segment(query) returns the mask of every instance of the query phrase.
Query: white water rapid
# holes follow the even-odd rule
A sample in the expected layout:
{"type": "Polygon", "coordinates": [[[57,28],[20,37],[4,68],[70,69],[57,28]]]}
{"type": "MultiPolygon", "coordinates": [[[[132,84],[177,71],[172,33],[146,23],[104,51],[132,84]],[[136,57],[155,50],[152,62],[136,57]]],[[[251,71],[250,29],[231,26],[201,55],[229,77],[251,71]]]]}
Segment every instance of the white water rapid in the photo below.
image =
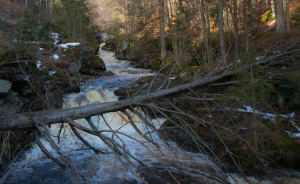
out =
{"type": "MultiPolygon", "coordinates": [[[[160,146],[159,149],[152,144],[147,142],[128,122],[128,118],[121,112],[115,112],[103,115],[107,122],[107,125],[102,117],[95,116],[91,119],[100,130],[117,130],[129,136],[119,134],[117,135],[107,132],[103,134],[112,138],[119,143],[124,145],[125,149],[148,167],[168,165],[169,169],[173,170],[177,169],[179,173],[193,173],[198,176],[198,170],[201,174],[204,168],[211,168],[213,164],[209,162],[206,156],[187,152],[177,147],[175,143],[170,142],[168,146],[162,141],[156,133],[151,133],[152,138],[160,146]]],[[[142,183],[142,180],[134,175],[129,169],[134,172],[139,173],[138,169],[129,164],[126,164],[128,168],[124,167],[116,155],[99,138],[83,132],[79,131],[81,134],[90,144],[99,149],[109,152],[108,154],[96,154],[87,148],[72,132],[69,128],[65,126],[60,133],[59,146],[64,156],[68,157],[79,172],[87,178],[87,183],[142,183]]],[[[149,70],[134,68],[129,66],[129,61],[121,61],[116,59],[113,52],[105,51],[101,49],[104,44],[102,44],[98,54],[104,61],[108,71],[112,72],[116,75],[110,76],[105,76],[94,79],[90,79],[81,85],[81,92],[76,94],[69,94],[64,97],[64,108],[69,108],[83,106],[90,104],[117,101],[118,99],[113,92],[117,88],[130,84],[143,76],[154,75],[149,70]]],[[[13,165],[10,178],[6,183],[76,183],[78,178],[68,174],[68,170],[65,172],[44,155],[37,145],[34,144],[31,149],[27,151],[22,160],[13,165]]],[[[127,110],[132,115],[136,126],[145,133],[149,128],[135,114],[135,117],[131,111],[127,110]]],[[[51,125],[50,130],[54,140],[58,141],[57,138],[58,133],[61,128],[61,124],[51,125]]],[[[41,140],[49,152],[59,158],[56,153],[46,141],[41,140]]],[[[159,119],[152,120],[148,118],[158,129],[165,120],[159,119]]],[[[77,123],[90,128],[85,120],[77,120],[77,123]]],[[[138,166],[137,162],[131,159],[132,163],[138,166]]],[[[150,183],[157,183],[154,176],[153,182],[147,181],[150,183]]],[[[162,183],[170,183],[167,181],[159,181],[162,183]]],[[[121,161],[127,161],[121,157],[121,161]]],[[[142,113],[139,109],[135,109],[142,113]]]]}

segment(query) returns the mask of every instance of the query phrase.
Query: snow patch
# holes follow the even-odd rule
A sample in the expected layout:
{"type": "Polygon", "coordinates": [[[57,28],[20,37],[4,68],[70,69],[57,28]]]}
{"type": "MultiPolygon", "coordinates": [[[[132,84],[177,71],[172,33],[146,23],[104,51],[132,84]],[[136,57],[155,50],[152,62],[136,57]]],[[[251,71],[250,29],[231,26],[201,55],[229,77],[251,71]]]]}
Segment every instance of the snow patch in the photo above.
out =
{"type": "Polygon", "coordinates": [[[49,71],[48,75],[49,73],[49,76],[53,77],[52,76],[58,72],[55,71],[49,71]]]}
{"type": "Polygon", "coordinates": [[[50,33],[51,38],[54,39],[55,42],[54,43],[55,46],[59,41],[59,34],[57,33],[50,33]]]}
{"type": "Polygon", "coordinates": [[[78,46],[81,44],[78,42],[70,42],[72,43],[61,44],[57,45],[61,48],[66,49],[69,47],[73,47],[78,46]]]}
{"type": "Polygon", "coordinates": [[[258,56],[254,59],[257,61],[263,60],[264,58],[264,56],[258,56]]]}
{"type": "Polygon", "coordinates": [[[40,70],[41,70],[41,68],[42,64],[40,60],[39,59],[36,63],[37,68],[40,70]]]}
{"type": "Polygon", "coordinates": [[[53,60],[56,61],[60,58],[57,54],[53,54],[52,57],[53,60]]]}
{"type": "MultiPolygon", "coordinates": [[[[251,106],[243,105],[246,109],[247,110],[243,109],[241,109],[239,108],[235,110],[239,112],[256,113],[254,114],[262,115],[263,120],[264,119],[268,119],[272,121],[272,122],[276,122],[276,118],[278,117],[282,117],[286,118],[293,119],[295,115],[295,113],[293,113],[286,115],[280,114],[276,115],[271,113],[266,113],[256,109],[252,108],[251,106]]],[[[299,130],[300,132],[300,129],[299,130]]]]}

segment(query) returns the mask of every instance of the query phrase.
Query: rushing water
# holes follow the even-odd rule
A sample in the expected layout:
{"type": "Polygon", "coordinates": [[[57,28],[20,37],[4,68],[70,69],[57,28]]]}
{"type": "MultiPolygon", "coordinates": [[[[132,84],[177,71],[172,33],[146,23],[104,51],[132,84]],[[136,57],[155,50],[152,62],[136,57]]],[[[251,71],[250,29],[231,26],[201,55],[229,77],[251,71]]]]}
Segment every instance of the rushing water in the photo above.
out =
{"type": "MultiPolygon", "coordinates": [[[[121,112],[104,113],[105,122],[101,116],[92,116],[92,120],[100,130],[107,130],[114,129],[125,134],[116,136],[108,132],[102,134],[113,138],[122,145],[124,145],[126,150],[150,168],[158,165],[162,166],[169,163],[173,165],[173,169],[184,168],[186,169],[178,172],[194,172],[204,167],[212,165],[204,155],[189,153],[178,148],[175,144],[170,142],[168,146],[162,141],[156,133],[151,134],[152,139],[160,146],[159,148],[146,141],[128,122],[128,118],[121,112]]],[[[127,168],[123,166],[119,159],[99,138],[80,131],[81,135],[93,146],[109,153],[107,154],[96,154],[84,146],[83,143],[76,138],[70,129],[66,125],[60,133],[61,124],[51,125],[50,131],[53,138],[57,141],[58,132],[60,132],[59,146],[63,155],[71,159],[73,166],[83,175],[88,179],[88,183],[114,183],[135,181],[132,183],[139,183],[142,181],[133,174],[138,172],[136,168],[129,164],[125,164],[127,168]]],[[[130,67],[129,61],[121,61],[114,58],[114,53],[102,50],[103,43],[100,48],[99,55],[104,61],[108,71],[112,71],[115,75],[111,76],[105,76],[94,79],[89,79],[81,85],[81,92],[76,94],[69,94],[64,97],[64,108],[69,108],[83,106],[90,104],[117,101],[118,97],[114,95],[113,91],[118,88],[129,84],[137,80],[143,76],[153,75],[150,70],[141,69],[130,67]]],[[[68,172],[61,169],[44,155],[37,145],[33,145],[31,149],[25,153],[24,158],[14,165],[9,178],[5,183],[72,183],[76,182],[78,178],[68,172]]],[[[145,133],[149,128],[135,115],[131,111],[127,110],[132,116],[136,126],[145,133]]],[[[41,140],[50,153],[59,158],[57,154],[45,140],[41,140]]],[[[146,118],[159,128],[165,119],[157,119],[153,120],[146,118]]],[[[90,128],[85,120],[76,120],[80,124],[90,128]]],[[[131,159],[132,163],[138,166],[137,162],[131,159]]],[[[121,157],[121,161],[127,161],[121,157]]],[[[138,108],[136,110],[143,114],[138,108]]]]}

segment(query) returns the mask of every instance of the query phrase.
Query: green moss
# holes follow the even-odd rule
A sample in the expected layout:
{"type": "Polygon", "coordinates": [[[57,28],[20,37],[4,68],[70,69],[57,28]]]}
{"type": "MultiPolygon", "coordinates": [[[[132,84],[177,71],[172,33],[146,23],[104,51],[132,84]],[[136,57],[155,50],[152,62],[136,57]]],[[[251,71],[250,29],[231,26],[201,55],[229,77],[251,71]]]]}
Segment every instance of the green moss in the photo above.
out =
{"type": "Polygon", "coordinates": [[[4,115],[3,114],[0,118],[2,120],[6,119],[8,117],[4,115]]]}
{"type": "Polygon", "coordinates": [[[270,10],[268,11],[264,14],[264,15],[262,19],[262,23],[266,23],[272,15],[272,11],[270,10]]]}

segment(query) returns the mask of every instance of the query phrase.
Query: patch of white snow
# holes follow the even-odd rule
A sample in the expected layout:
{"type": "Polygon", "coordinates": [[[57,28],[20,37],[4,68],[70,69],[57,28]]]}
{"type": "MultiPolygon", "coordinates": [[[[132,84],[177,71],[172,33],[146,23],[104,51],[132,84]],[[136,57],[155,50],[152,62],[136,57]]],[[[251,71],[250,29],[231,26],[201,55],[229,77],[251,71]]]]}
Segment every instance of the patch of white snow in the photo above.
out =
{"type": "Polygon", "coordinates": [[[70,42],[72,43],[61,44],[57,45],[61,48],[66,49],[69,47],[74,47],[80,45],[80,43],[78,42],[70,42]]]}
{"type": "Polygon", "coordinates": [[[258,56],[254,59],[257,61],[261,61],[260,60],[264,59],[264,56],[258,56]]]}
{"type": "Polygon", "coordinates": [[[53,54],[52,57],[54,61],[56,61],[60,58],[57,54],[53,54]]]}
{"type": "Polygon", "coordinates": [[[50,35],[52,39],[54,39],[55,42],[54,43],[55,46],[59,41],[59,34],[57,33],[51,33],[50,35]]]}
{"type": "Polygon", "coordinates": [[[41,70],[41,66],[42,64],[40,60],[39,59],[36,63],[37,68],[40,70],[41,70]]]}
{"type": "Polygon", "coordinates": [[[55,73],[56,75],[56,71],[49,71],[48,75],[49,73],[49,77],[50,75],[52,77],[55,73]]]}

